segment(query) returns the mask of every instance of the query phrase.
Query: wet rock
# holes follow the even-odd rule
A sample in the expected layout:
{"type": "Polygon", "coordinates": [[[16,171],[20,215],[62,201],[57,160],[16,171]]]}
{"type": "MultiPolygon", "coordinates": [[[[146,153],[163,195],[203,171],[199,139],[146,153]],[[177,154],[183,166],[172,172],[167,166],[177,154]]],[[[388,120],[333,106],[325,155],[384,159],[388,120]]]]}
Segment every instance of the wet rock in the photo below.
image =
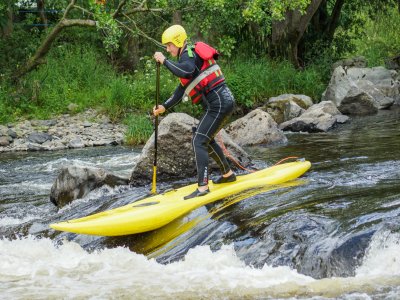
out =
{"type": "Polygon", "coordinates": [[[332,250],[326,263],[326,276],[330,277],[334,276],[339,277],[343,277],[354,276],[356,267],[360,265],[367,249],[369,245],[374,232],[373,230],[369,230],[369,231],[352,235],[346,239],[345,239],[332,250]]]}
{"type": "Polygon", "coordinates": [[[287,131],[289,130],[295,132],[326,132],[331,129],[339,123],[340,124],[346,122],[350,118],[341,114],[341,113],[331,101],[323,101],[311,107],[299,117],[293,119],[289,121],[283,123],[279,125],[280,129],[287,131]]]}
{"type": "Polygon", "coordinates": [[[255,109],[245,116],[231,123],[226,130],[234,142],[241,146],[261,144],[283,144],[287,143],[287,139],[283,132],[278,127],[276,123],[269,114],[260,109],[255,109]]]}
{"type": "MultiPolygon", "coordinates": [[[[157,173],[158,171],[160,181],[166,181],[174,179],[180,179],[192,177],[196,175],[196,168],[193,151],[191,143],[192,135],[192,127],[194,123],[193,117],[183,113],[170,113],[159,123],[157,173]]],[[[149,184],[152,180],[154,151],[154,133],[147,142],[143,149],[133,170],[131,177],[131,183],[135,185],[149,184]]],[[[222,140],[225,146],[235,160],[244,166],[250,165],[250,159],[247,153],[239,146],[233,142],[225,132],[221,129],[221,134],[215,138],[218,143],[222,140]]],[[[212,163],[209,168],[216,169],[216,164],[212,163]]],[[[210,157],[210,162],[214,161],[210,157]]],[[[231,164],[233,168],[236,165],[231,164]]],[[[199,122],[195,120],[196,124],[199,122]]]]}
{"type": "Polygon", "coordinates": [[[107,172],[103,169],[97,168],[74,166],[68,166],[61,169],[58,176],[51,189],[50,197],[50,201],[58,207],[62,207],[76,199],[84,197],[91,191],[104,185],[112,187],[119,185],[127,185],[130,179],[120,177],[107,172]]]}

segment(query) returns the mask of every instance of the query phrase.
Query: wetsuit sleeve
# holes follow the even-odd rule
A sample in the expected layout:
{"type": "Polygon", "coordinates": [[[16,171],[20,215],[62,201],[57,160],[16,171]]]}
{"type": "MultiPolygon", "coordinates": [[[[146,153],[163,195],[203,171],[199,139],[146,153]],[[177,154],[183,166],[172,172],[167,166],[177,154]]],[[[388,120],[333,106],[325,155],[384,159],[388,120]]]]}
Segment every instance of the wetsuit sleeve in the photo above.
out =
{"type": "MultiPolygon", "coordinates": [[[[195,57],[189,57],[188,52],[185,50],[180,57],[178,62],[174,62],[167,59],[164,62],[164,66],[174,75],[178,77],[188,79],[194,76],[196,69],[195,57]]],[[[165,101],[163,106],[167,109],[171,108],[181,102],[185,89],[180,83],[174,93],[169,99],[165,101]]]]}
{"type": "Polygon", "coordinates": [[[180,57],[178,62],[174,62],[167,59],[164,61],[164,65],[167,69],[171,71],[171,73],[178,77],[187,79],[192,77],[196,69],[195,61],[195,57],[189,57],[188,53],[186,50],[180,57]]]}
{"type": "Polygon", "coordinates": [[[165,108],[167,110],[171,108],[181,102],[184,92],[185,89],[184,88],[181,84],[179,84],[172,96],[167,100],[165,101],[163,105],[165,108]]]}

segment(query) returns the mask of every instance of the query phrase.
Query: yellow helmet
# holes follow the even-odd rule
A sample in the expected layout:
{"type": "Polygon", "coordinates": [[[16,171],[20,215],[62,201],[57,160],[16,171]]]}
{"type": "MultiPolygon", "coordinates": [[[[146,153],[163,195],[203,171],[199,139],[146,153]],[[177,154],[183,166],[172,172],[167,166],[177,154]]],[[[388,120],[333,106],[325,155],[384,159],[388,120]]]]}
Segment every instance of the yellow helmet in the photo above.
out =
{"type": "Polygon", "coordinates": [[[165,30],[162,35],[162,44],[166,44],[170,42],[174,44],[177,48],[182,48],[186,39],[187,39],[187,35],[185,29],[180,25],[173,25],[165,30]]]}

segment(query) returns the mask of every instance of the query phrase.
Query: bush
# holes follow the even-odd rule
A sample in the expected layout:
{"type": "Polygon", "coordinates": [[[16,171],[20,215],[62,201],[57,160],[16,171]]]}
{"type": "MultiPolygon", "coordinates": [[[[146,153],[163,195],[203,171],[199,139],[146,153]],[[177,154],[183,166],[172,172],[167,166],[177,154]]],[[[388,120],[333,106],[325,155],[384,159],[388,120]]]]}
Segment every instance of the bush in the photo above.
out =
{"type": "Polygon", "coordinates": [[[379,13],[374,19],[368,18],[364,30],[364,34],[360,38],[355,40],[355,42],[357,49],[355,54],[365,56],[370,67],[375,66],[384,65],[385,58],[386,59],[400,54],[400,33],[399,35],[400,21],[399,13],[395,7],[385,10],[385,13],[379,13]]]}

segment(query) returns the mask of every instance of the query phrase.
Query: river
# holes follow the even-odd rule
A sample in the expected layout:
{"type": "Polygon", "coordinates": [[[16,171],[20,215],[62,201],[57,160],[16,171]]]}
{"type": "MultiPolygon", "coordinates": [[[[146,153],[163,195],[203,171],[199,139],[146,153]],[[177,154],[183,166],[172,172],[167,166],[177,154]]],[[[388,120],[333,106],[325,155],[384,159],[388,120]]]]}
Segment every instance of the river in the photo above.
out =
{"type": "MultiPolygon", "coordinates": [[[[297,156],[311,161],[312,167],[302,178],[288,184],[266,188],[256,192],[252,191],[200,208],[160,229],[149,233],[115,238],[85,236],[51,230],[47,225],[57,221],[79,217],[123,205],[142,198],[148,194],[150,187],[103,187],[59,210],[49,200],[50,189],[61,166],[73,164],[102,167],[117,174],[128,176],[141,150],[124,147],[111,147],[51,152],[6,153],[0,155],[0,299],[400,299],[400,108],[394,107],[369,117],[352,117],[351,122],[326,133],[305,134],[291,133],[287,135],[289,144],[277,147],[252,147],[246,149],[258,165],[272,165],[284,157],[297,156]]],[[[159,190],[169,188],[170,183],[159,183],[159,190]]],[[[188,183],[183,181],[171,184],[178,185],[188,183]]]]}

